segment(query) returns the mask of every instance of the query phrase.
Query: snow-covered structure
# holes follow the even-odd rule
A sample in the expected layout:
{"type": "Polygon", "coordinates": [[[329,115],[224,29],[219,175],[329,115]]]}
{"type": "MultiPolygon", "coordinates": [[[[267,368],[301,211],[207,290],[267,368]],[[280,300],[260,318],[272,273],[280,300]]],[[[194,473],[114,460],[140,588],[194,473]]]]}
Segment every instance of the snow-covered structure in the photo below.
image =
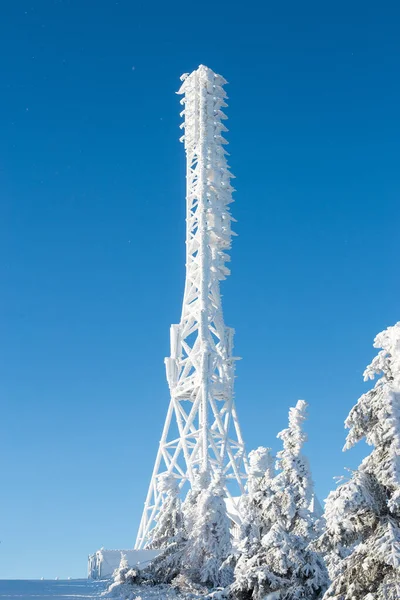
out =
{"type": "MultiPolygon", "coordinates": [[[[225,79],[201,65],[195,72],[182,76],[183,83],[179,93],[183,95],[184,137],[187,160],[186,231],[186,279],[180,324],[170,326],[171,354],[165,361],[170,394],[170,401],[134,550],[100,550],[89,557],[89,579],[108,578],[120,564],[122,553],[130,567],[144,568],[158,555],[156,570],[164,569],[164,580],[168,579],[178,563],[179,555],[188,537],[195,554],[197,542],[205,539],[215,546],[223,539],[225,549],[218,558],[222,560],[227,553],[233,538],[235,546],[241,536],[244,511],[247,518],[252,510],[244,510],[253,481],[265,475],[270,457],[262,447],[250,454],[250,469],[248,464],[235,406],[233,389],[235,361],[233,354],[233,329],[224,325],[219,283],[229,275],[228,263],[232,235],[229,205],[232,201],[231,175],[226,158],[224,133],[225,79]],[[217,515],[220,527],[213,538],[198,514],[196,503],[201,501],[205,513],[217,515]],[[210,482],[218,474],[224,483],[219,490],[196,490],[196,482],[204,474],[210,482]],[[181,496],[189,487],[189,492],[181,512],[181,496]],[[248,471],[250,478],[246,489],[248,471]]],[[[203,566],[208,575],[199,577],[202,582],[223,583],[212,555],[208,564],[203,566]]],[[[309,510],[315,521],[323,514],[321,507],[311,490],[307,497],[310,502],[309,510]]]]}
{"type": "Polygon", "coordinates": [[[219,283],[231,273],[226,265],[230,258],[226,252],[231,246],[231,217],[229,206],[232,201],[231,175],[226,159],[225,140],[221,133],[227,130],[223,122],[227,118],[222,110],[226,105],[225,80],[202,64],[196,71],[182,77],[183,83],[179,93],[183,95],[184,133],[183,138],[187,157],[186,276],[181,322],[170,329],[171,355],[165,359],[167,378],[171,397],[135,546],[139,549],[151,544],[153,528],[165,496],[160,490],[159,479],[168,474],[176,478],[181,489],[187,481],[192,487],[197,471],[221,471],[225,477],[227,498],[243,494],[246,475],[246,454],[235,407],[233,390],[235,361],[233,354],[233,329],[224,325],[219,283]]]}
{"type": "Polygon", "coordinates": [[[153,549],[131,550],[107,550],[103,548],[88,556],[88,579],[105,579],[111,577],[115,569],[119,567],[121,560],[121,556],[125,555],[129,567],[135,567],[139,569],[143,569],[147,567],[152,560],[159,554],[160,550],[153,549]]]}

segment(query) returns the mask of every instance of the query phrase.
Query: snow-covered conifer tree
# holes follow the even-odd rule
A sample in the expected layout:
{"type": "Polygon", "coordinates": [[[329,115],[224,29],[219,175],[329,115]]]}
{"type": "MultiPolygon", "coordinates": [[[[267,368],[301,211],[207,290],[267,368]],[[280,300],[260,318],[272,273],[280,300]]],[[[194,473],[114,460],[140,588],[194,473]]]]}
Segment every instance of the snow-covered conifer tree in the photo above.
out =
{"type": "Polygon", "coordinates": [[[239,538],[239,542],[240,552],[245,555],[252,551],[250,549],[255,543],[256,547],[262,536],[267,532],[269,526],[262,517],[262,508],[267,495],[271,494],[271,483],[275,473],[274,468],[274,460],[271,454],[271,448],[260,447],[249,453],[249,471],[246,489],[246,493],[242,496],[240,504],[240,512],[242,519],[239,538]]]}
{"type": "Polygon", "coordinates": [[[187,576],[188,568],[185,560],[189,552],[189,546],[188,539],[194,535],[193,531],[197,519],[198,509],[198,499],[203,489],[206,489],[209,484],[209,474],[199,471],[195,471],[193,485],[188,492],[182,506],[182,527],[177,532],[176,536],[170,540],[170,543],[152,563],[149,570],[151,575],[157,582],[164,583],[171,583],[173,579],[177,582],[178,575],[181,580],[178,587],[182,585],[190,588],[192,584],[190,577],[187,576]]]}
{"type": "Polygon", "coordinates": [[[182,510],[184,518],[184,526],[188,537],[191,537],[192,533],[198,513],[198,500],[201,492],[209,486],[210,482],[210,477],[208,471],[195,471],[194,476],[194,482],[192,486],[189,490],[182,505],[182,510]]]}
{"type": "Polygon", "coordinates": [[[222,474],[217,472],[213,475],[213,480],[209,483],[208,473],[201,473],[198,480],[201,491],[197,493],[196,501],[192,505],[189,513],[188,540],[185,550],[184,560],[187,574],[195,583],[200,583],[209,587],[226,586],[232,582],[232,572],[226,562],[231,553],[231,545],[230,522],[226,511],[224,481],[222,474]]]}
{"type": "Polygon", "coordinates": [[[248,457],[249,469],[246,492],[242,497],[240,503],[240,512],[242,520],[238,544],[238,557],[234,573],[234,588],[236,597],[244,597],[250,593],[248,576],[250,560],[259,553],[261,548],[261,540],[271,527],[271,523],[265,519],[263,512],[263,506],[267,498],[273,493],[271,485],[275,474],[274,463],[270,448],[261,447],[250,452],[248,457]]]}
{"type": "Polygon", "coordinates": [[[172,475],[166,474],[160,478],[158,484],[158,491],[165,495],[162,507],[159,513],[157,522],[152,532],[152,540],[149,546],[152,548],[165,548],[169,546],[171,542],[183,528],[183,517],[179,495],[179,489],[177,479],[172,475]]]}
{"type": "Polygon", "coordinates": [[[330,493],[326,502],[326,531],[319,541],[321,547],[328,552],[328,565],[332,582],[323,599],[348,600],[398,600],[400,596],[400,322],[375,336],[374,347],[382,349],[364,372],[364,381],[380,376],[373,389],[362,395],[344,423],[349,430],[344,450],[350,448],[363,438],[373,448],[372,452],[365,458],[349,480],[330,493]]]}
{"type": "Polygon", "coordinates": [[[270,598],[272,600],[318,600],[327,585],[327,573],[321,556],[309,547],[314,535],[313,521],[309,508],[312,496],[312,484],[307,459],[302,455],[301,450],[306,437],[302,429],[302,423],[306,417],[306,403],[300,399],[295,408],[290,409],[289,418],[289,427],[277,435],[283,442],[283,450],[278,453],[277,467],[280,471],[268,484],[268,493],[263,493],[262,510],[263,534],[257,548],[245,561],[239,560],[235,573],[236,579],[232,589],[235,597],[242,600],[270,598]]]}
{"type": "Polygon", "coordinates": [[[313,520],[309,511],[313,496],[313,485],[308,460],[301,452],[303,445],[307,440],[307,436],[301,427],[307,416],[307,403],[303,400],[299,400],[296,405],[289,410],[289,427],[279,433],[277,437],[283,441],[283,450],[277,454],[277,467],[281,472],[276,481],[275,490],[277,494],[275,505],[283,504],[279,516],[283,519],[286,528],[311,540],[313,536],[313,520]]]}
{"type": "Polygon", "coordinates": [[[157,581],[161,583],[170,583],[180,572],[182,568],[182,557],[186,541],[186,536],[184,528],[184,522],[179,495],[179,488],[176,478],[171,475],[167,474],[159,480],[158,487],[158,491],[166,495],[156,525],[153,530],[151,548],[160,548],[160,554],[151,564],[149,570],[151,576],[157,581]]]}

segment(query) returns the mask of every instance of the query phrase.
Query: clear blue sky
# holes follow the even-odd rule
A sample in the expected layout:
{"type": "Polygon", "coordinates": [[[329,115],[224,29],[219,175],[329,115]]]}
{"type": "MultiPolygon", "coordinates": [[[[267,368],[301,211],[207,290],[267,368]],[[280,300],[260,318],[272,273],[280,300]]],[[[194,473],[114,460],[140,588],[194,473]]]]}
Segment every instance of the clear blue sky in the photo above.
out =
{"type": "Polygon", "coordinates": [[[233,212],[238,221],[232,254],[232,275],[223,285],[226,322],[236,328],[236,352],[243,357],[237,368],[236,401],[248,449],[264,444],[279,449],[275,434],[286,425],[288,408],[302,397],[310,403],[308,452],[319,497],[323,499],[345,466],[356,467],[366,448],[362,447],[343,455],[343,420],[363,389],[362,371],[374,354],[372,343],[376,333],[399,319],[400,119],[399,2],[223,2],[171,3],[122,0],[11,0],[3,3],[0,24],[0,455],[0,578],[86,576],[86,555],[103,545],[110,548],[132,547],[168,403],[163,361],[169,352],[169,324],[179,321],[184,279],[184,148],[179,142],[179,76],[203,63],[229,80],[229,147],[237,192],[233,212]]]}

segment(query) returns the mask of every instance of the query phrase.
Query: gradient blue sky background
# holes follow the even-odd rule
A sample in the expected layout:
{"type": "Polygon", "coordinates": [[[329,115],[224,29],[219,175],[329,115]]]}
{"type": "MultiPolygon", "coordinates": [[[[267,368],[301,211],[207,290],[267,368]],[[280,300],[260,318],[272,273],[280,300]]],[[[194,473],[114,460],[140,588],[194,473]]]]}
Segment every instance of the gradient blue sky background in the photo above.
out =
{"type": "Polygon", "coordinates": [[[319,497],[323,499],[346,466],[355,467],[366,450],[363,446],[343,455],[344,417],[365,388],[361,373],[374,354],[373,336],[399,319],[400,78],[399,3],[395,2],[233,2],[171,3],[122,0],[11,0],[2,3],[0,26],[0,453],[0,578],[86,576],[86,555],[100,547],[132,547],[168,403],[163,358],[169,353],[169,325],[179,320],[184,279],[184,148],[179,143],[179,76],[203,63],[228,78],[231,165],[237,190],[233,213],[238,220],[232,255],[232,276],[223,285],[226,322],[236,328],[236,353],[244,358],[238,365],[236,395],[239,415],[248,449],[264,444],[279,450],[276,433],[286,426],[288,409],[300,397],[310,402],[308,453],[319,497]]]}

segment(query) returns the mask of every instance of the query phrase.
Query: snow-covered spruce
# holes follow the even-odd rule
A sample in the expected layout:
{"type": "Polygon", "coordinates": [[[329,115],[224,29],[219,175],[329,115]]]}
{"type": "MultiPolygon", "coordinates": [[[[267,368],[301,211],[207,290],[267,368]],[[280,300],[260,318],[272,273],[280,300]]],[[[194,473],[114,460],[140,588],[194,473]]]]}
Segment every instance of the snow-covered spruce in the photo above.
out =
{"type": "Polygon", "coordinates": [[[183,572],[195,583],[202,584],[211,588],[224,587],[232,582],[233,573],[228,561],[232,551],[231,544],[230,523],[226,512],[224,480],[222,474],[216,471],[211,482],[209,473],[200,473],[198,477],[198,486],[190,495],[185,503],[185,522],[188,538],[184,552],[183,565],[183,572]]]}
{"type": "Polygon", "coordinates": [[[182,506],[182,510],[184,519],[184,527],[189,537],[193,531],[198,514],[198,502],[201,492],[209,486],[210,482],[210,476],[208,472],[197,471],[195,468],[194,473],[194,481],[186,496],[182,506]]]}
{"type": "Polygon", "coordinates": [[[364,381],[380,376],[373,389],[362,395],[344,423],[349,430],[344,450],[348,449],[364,438],[373,450],[362,462],[349,480],[330,493],[326,502],[326,532],[319,541],[320,546],[328,553],[328,566],[332,582],[323,600],[398,600],[400,596],[400,322],[375,336],[374,347],[382,349],[367,368],[364,374],[364,381]]]}
{"type": "Polygon", "coordinates": [[[247,563],[250,557],[254,556],[259,550],[262,537],[269,531],[271,524],[266,521],[263,515],[263,506],[267,497],[272,494],[271,483],[275,474],[274,467],[274,460],[271,454],[271,448],[260,447],[249,453],[249,471],[246,492],[241,498],[240,503],[240,512],[242,520],[239,536],[238,545],[238,560],[235,569],[235,579],[237,583],[241,581],[243,576],[246,578],[247,574],[247,563]]]}
{"type": "Polygon", "coordinates": [[[159,478],[157,486],[159,493],[163,494],[164,498],[154,529],[152,530],[150,548],[167,548],[175,537],[182,532],[183,526],[183,516],[181,508],[181,501],[179,495],[179,488],[177,479],[172,474],[165,474],[159,478]]]}
{"type": "Polygon", "coordinates": [[[158,487],[158,491],[164,495],[164,501],[161,509],[158,515],[158,519],[152,533],[152,541],[150,547],[155,548],[160,548],[161,552],[157,558],[153,560],[148,570],[148,575],[154,580],[159,583],[170,583],[181,572],[182,566],[182,555],[186,542],[186,538],[178,484],[177,480],[172,474],[166,474],[159,478],[158,487]]]}
{"type": "Polygon", "coordinates": [[[277,453],[277,468],[281,470],[274,484],[274,491],[278,495],[275,501],[282,501],[284,509],[280,514],[285,521],[286,528],[297,534],[304,535],[310,542],[315,536],[315,517],[310,511],[314,498],[314,488],[308,460],[302,453],[302,448],[307,439],[307,435],[303,430],[302,425],[307,417],[307,403],[303,400],[299,400],[296,405],[289,410],[289,427],[279,433],[277,437],[283,441],[283,450],[277,453]],[[284,489],[286,484],[289,484],[288,490],[284,489]]]}
{"type": "MultiPolygon", "coordinates": [[[[235,568],[235,581],[232,587],[232,596],[240,600],[269,598],[271,600],[318,600],[327,586],[327,575],[325,566],[320,555],[309,546],[314,537],[314,523],[309,508],[312,496],[312,482],[307,459],[300,453],[306,437],[302,429],[302,423],[306,417],[306,403],[301,400],[289,412],[289,427],[277,435],[283,442],[283,450],[278,453],[277,467],[280,471],[272,480],[270,469],[264,480],[260,505],[258,509],[259,531],[249,543],[245,542],[242,548],[243,553],[235,568]]],[[[253,503],[253,508],[257,509],[257,503],[253,503]]]]}

